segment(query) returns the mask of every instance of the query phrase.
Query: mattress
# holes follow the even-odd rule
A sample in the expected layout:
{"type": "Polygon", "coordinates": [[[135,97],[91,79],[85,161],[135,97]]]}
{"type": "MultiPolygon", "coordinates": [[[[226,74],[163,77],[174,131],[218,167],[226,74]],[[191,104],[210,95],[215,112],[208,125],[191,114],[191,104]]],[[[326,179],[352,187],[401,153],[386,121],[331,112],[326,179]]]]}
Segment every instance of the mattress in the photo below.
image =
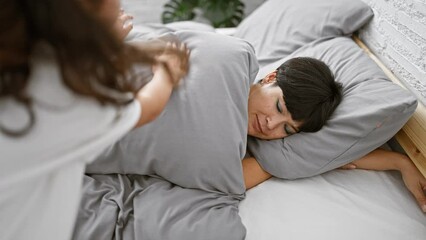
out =
{"type": "Polygon", "coordinates": [[[273,178],[248,191],[246,197],[240,204],[240,215],[247,230],[246,240],[295,239],[353,240],[366,239],[400,239],[422,240],[426,239],[426,216],[417,205],[414,198],[405,187],[400,174],[392,171],[382,172],[359,170],[335,170],[315,177],[291,181],[273,178]]]}

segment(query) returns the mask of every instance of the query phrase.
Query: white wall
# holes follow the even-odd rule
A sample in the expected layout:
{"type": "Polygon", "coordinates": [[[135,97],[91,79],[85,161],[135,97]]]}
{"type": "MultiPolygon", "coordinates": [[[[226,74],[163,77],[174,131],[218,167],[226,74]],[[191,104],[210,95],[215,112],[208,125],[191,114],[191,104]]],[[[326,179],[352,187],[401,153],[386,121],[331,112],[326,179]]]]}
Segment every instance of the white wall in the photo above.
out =
{"type": "Polygon", "coordinates": [[[122,6],[125,10],[127,12],[134,16],[134,21],[133,19],[134,24],[143,23],[161,23],[161,14],[163,10],[163,5],[169,0],[121,0],[122,6]]]}
{"type": "Polygon", "coordinates": [[[360,31],[360,37],[369,47],[389,68],[398,78],[405,82],[405,84],[411,91],[415,93],[421,102],[426,106],[426,0],[364,0],[373,10],[375,15],[372,21],[360,31]]]}

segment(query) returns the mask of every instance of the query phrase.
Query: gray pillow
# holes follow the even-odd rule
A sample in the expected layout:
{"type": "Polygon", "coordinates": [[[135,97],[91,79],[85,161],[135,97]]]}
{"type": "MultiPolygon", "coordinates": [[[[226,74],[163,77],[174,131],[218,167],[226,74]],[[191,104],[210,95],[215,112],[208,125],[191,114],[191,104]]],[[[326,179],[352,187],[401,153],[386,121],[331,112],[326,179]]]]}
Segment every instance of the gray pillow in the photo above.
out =
{"type": "Polygon", "coordinates": [[[300,133],[284,139],[269,141],[264,141],[252,138],[248,140],[249,149],[252,154],[259,162],[262,167],[273,175],[281,178],[292,179],[313,176],[341,166],[359,158],[385,143],[402,127],[415,110],[417,105],[416,99],[407,91],[390,81],[382,71],[356,44],[352,39],[345,37],[340,37],[332,39],[321,39],[313,42],[301,48],[287,58],[276,62],[261,69],[258,74],[259,78],[276,68],[287,59],[298,56],[306,56],[320,59],[330,66],[337,80],[343,84],[343,100],[329,121],[318,133],[300,133]]]}
{"type": "Polygon", "coordinates": [[[156,175],[182,187],[236,194],[243,194],[245,190],[242,173],[241,160],[244,156],[246,151],[247,129],[247,103],[249,88],[257,73],[258,67],[253,48],[246,41],[236,38],[208,32],[178,31],[174,35],[187,44],[191,50],[190,71],[180,87],[173,93],[169,102],[160,117],[153,122],[131,132],[112,147],[87,168],[87,173],[112,173],[156,175]]]}
{"type": "Polygon", "coordinates": [[[210,25],[193,21],[177,21],[179,22],[174,22],[163,25],[165,26],[174,30],[174,31],[183,30],[202,31],[215,32],[215,28],[210,25]]]}
{"type": "Polygon", "coordinates": [[[237,28],[235,35],[248,41],[253,45],[261,67],[287,56],[302,46],[315,40],[322,37],[349,35],[358,29],[373,17],[373,13],[369,6],[361,1],[357,0],[329,0],[325,1],[315,0],[268,0],[244,20],[237,28]]]}
{"type": "Polygon", "coordinates": [[[156,38],[163,34],[170,33],[181,30],[202,31],[211,32],[215,32],[215,30],[212,26],[205,24],[192,21],[181,21],[179,22],[174,22],[167,24],[149,23],[145,24],[141,24],[135,25],[133,29],[126,38],[127,41],[138,40],[148,40],[156,38]]]}

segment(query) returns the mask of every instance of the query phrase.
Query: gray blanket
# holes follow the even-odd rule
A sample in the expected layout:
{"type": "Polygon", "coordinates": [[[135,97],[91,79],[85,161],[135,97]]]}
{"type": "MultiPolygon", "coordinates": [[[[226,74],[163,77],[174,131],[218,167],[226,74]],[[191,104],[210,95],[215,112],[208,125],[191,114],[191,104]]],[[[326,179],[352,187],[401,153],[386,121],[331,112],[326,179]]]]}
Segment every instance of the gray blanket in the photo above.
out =
{"type": "MultiPolygon", "coordinates": [[[[96,161],[88,166],[84,180],[83,196],[74,231],[74,239],[83,240],[103,239],[186,240],[206,239],[237,240],[245,238],[245,229],[238,214],[238,203],[246,196],[242,172],[241,160],[246,153],[247,129],[247,103],[249,88],[257,73],[258,67],[252,47],[243,40],[213,33],[196,31],[178,31],[161,37],[172,41],[175,37],[186,43],[191,50],[190,71],[183,83],[172,95],[168,104],[160,117],[153,122],[131,132],[104,152],[96,161]]],[[[155,32],[150,30],[150,37],[155,32]]]]}
{"type": "Polygon", "coordinates": [[[84,177],[84,193],[75,228],[74,239],[115,239],[119,240],[142,239],[146,240],[155,239],[209,239],[213,240],[220,239],[243,239],[245,235],[245,229],[238,214],[238,208],[239,198],[221,193],[206,192],[202,190],[182,188],[167,181],[153,176],[110,174],[112,175],[92,175],[84,177]]]}

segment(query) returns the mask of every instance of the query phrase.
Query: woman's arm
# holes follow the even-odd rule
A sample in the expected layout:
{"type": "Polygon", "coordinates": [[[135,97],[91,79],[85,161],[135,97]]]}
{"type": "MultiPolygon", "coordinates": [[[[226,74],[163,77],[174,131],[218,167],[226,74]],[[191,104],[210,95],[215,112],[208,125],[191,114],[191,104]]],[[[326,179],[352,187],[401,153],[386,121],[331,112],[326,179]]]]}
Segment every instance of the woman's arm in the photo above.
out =
{"type": "Polygon", "coordinates": [[[271,177],[272,175],[267,172],[264,170],[262,168],[255,158],[249,157],[251,158],[247,158],[243,159],[242,163],[244,179],[245,185],[247,190],[265,181],[271,177]]]}
{"type": "MultiPolygon", "coordinates": [[[[408,189],[413,195],[423,211],[426,212],[426,197],[424,192],[426,189],[426,179],[418,170],[409,158],[402,154],[381,149],[376,149],[360,159],[353,162],[345,167],[347,169],[354,169],[354,168],[370,170],[377,170],[381,171],[386,170],[397,170],[401,172],[405,184],[408,189]]],[[[247,190],[265,181],[271,177],[269,173],[262,169],[256,159],[251,157],[252,158],[245,158],[242,162],[245,186],[247,190]]]]}
{"type": "Polygon", "coordinates": [[[401,172],[403,180],[405,184],[408,189],[413,195],[421,208],[422,208],[423,212],[426,212],[426,197],[424,192],[426,189],[426,181],[425,177],[421,174],[412,162],[408,157],[402,154],[381,149],[376,149],[362,158],[351,163],[358,169],[375,170],[397,170],[401,172]]]}
{"type": "Polygon", "coordinates": [[[173,82],[164,65],[159,65],[155,70],[154,75],[151,81],[146,84],[138,93],[136,99],[139,101],[142,111],[140,118],[135,127],[139,127],[148,123],[152,121],[160,115],[162,111],[165,107],[171,95],[173,88],[173,82]]]}
{"type": "Polygon", "coordinates": [[[135,127],[139,127],[156,119],[161,113],[165,107],[172,93],[174,87],[178,85],[181,80],[188,72],[188,59],[190,53],[185,44],[167,43],[163,53],[156,57],[158,62],[153,68],[154,75],[152,80],[145,85],[138,93],[136,98],[141,105],[142,111],[140,118],[135,127]]]}
{"type": "MultiPolygon", "coordinates": [[[[152,42],[143,41],[141,42],[136,41],[129,43],[143,52],[150,48],[152,52],[154,48],[159,53],[156,57],[157,63],[152,67],[153,71],[153,79],[145,85],[137,94],[136,99],[140,104],[142,111],[142,113],[134,128],[136,128],[151,122],[159,116],[165,107],[172,93],[174,87],[178,85],[181,80],[188,72],[188,63],[190,51],[187,48],[185,44],[178,43],[152,42]]],[[[126,22],[134,18],[121,10],[113,26],[115,32],[120,39],[120,40],[124,40],[133,27],[132,22],[128,23],[126,22]]]]}
{"type": "Polygon", "coordinates": [[[372,170],[400,170],[407,166],[410,161],[408,157],[399,153],[394,152],[381,149],[376,149],[358,160],[352,162],[354,168],[372,170]]]}

